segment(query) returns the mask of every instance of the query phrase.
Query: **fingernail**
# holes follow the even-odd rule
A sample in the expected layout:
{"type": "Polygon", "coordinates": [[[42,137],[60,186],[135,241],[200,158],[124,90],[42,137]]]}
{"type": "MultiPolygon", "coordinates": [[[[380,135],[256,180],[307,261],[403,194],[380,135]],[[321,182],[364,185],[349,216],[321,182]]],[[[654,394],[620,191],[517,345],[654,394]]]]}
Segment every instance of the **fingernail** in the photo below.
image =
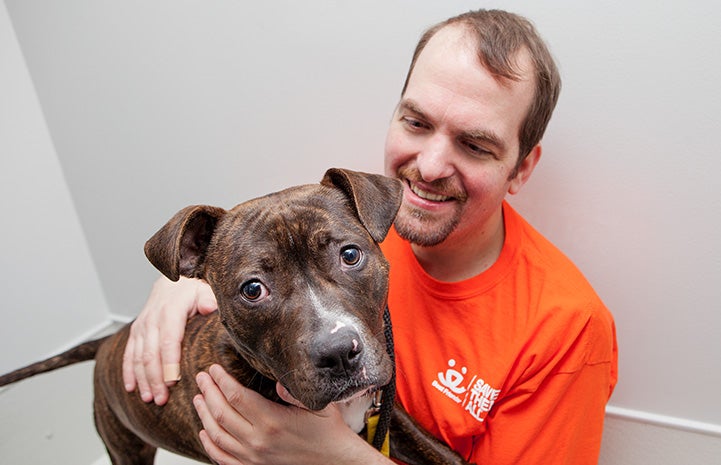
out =
{"type": "Polygon", "coordinates": [[[208,374],[204,372],[200,372],[195,376],[196,383],[202,390],[202,385],[205,381],[205,377],[209,375],[208,374]]]}
{"type": "Polygon", "coordinates": [[[221,375],[222,375],[223,371],[223,369],[220,365],[214,364],[209,367],[208,373],[212,376],[210,377],[216,378],[221,375]]]}

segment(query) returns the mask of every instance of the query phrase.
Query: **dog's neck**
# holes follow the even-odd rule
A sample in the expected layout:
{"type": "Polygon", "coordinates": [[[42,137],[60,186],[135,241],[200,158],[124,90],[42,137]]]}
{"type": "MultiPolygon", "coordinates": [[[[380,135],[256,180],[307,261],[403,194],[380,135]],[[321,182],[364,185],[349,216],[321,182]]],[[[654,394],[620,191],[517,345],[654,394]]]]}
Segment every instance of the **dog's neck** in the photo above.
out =
{"type": "Polygon", "coordinates": [[[278,395],[275,387],[277,380],[271,375],[267,374],[267,369],[263,366],[255,362],[254,358],[249,356],[249,350],[236,342],[226,331],[218,342],[218,361],[230,375],[239,380],[247,378],[241,374],[253,371],[253,375],[245,386],[259,393],[268,399],[282,404],[287,405],[278,395]]]}

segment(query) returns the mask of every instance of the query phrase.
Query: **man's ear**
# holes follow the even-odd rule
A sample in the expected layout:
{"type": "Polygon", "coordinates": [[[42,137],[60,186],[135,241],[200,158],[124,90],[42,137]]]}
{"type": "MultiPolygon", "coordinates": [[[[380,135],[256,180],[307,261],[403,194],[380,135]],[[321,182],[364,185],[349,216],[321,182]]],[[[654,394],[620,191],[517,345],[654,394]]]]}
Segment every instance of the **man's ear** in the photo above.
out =
{"type": "Polygon", "coordinates": [[[204,272],[204,262],[207,248],[219,219],[227,212],[223,208],[209,206],[189,206],[178,212],[157,232],[147,241],[144,248],[146,256],[154,266],[172,281],[177,281],[180,276],[191,277],[202,277],[204,272]]]}
{"type": "Polygon", "coordinates": [[[519,192],[531,176],[541,157],[542,149],[541,145],[538,144],[532,148],[528,155],[520,164],[516,169],[516,175],[511,181],[511,183],[508,189],[508,193],[514,195],[519,192]]]}
{"type": "Polygon", "coordinates": [[[344,169],[330,168],[324,175],[321,184],[340,189],[348,198],[353,206],[360,221],[376,242],[382,242],[390,228],[400,207],[403,196],[403,188],[400,180],[380,175],[364,173],[344,169]]]}

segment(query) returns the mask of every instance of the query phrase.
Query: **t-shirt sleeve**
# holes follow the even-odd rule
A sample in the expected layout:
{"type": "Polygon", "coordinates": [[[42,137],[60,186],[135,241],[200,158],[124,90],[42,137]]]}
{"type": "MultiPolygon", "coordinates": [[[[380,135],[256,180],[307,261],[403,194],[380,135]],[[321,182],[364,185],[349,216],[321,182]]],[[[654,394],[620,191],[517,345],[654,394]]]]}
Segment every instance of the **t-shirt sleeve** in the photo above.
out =
{"type": "Polygon", "coordinates": [[[592,316],[562,354],[555,354],[550,363],[540,367],[529,364],[528,370],[497,404],[486,420],[485,432],[476,438],[470,462],[491,463],[495,465],[516,464],[532,465],[536,464],[573,465],[596,464],[598,460],[606,405],[616,383],[616,346],[615,331],[611,317],[601,313],[592,316]]]}

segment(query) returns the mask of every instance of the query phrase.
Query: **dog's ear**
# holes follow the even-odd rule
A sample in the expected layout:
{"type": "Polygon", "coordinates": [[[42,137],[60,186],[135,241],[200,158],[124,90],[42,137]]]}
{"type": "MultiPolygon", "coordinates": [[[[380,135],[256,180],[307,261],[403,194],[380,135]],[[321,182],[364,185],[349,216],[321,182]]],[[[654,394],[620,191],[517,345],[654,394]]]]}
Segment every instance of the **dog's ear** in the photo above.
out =
{"type": "Polygon", "coordinates": [[[403,195],[402,183],[397,179],[375,174],[371,174],[336,168],[330,168],[325,174],[321,184],[337,188],[344,192],[353,206],[360,221],[376,242],[382,242],[390,228],[400,207],[403,195]]]}
{"type": "Polygon", "coordinates": [[[223,208],[208,206],[189,206],[178,212],[157,232],[147,241],[144,248],[146,256],[154,266],[172,281],[177,281],[181,276],[190,277],[202,277],[203,265],[207,248],[218,221],[226,212],[223,208]]]}

